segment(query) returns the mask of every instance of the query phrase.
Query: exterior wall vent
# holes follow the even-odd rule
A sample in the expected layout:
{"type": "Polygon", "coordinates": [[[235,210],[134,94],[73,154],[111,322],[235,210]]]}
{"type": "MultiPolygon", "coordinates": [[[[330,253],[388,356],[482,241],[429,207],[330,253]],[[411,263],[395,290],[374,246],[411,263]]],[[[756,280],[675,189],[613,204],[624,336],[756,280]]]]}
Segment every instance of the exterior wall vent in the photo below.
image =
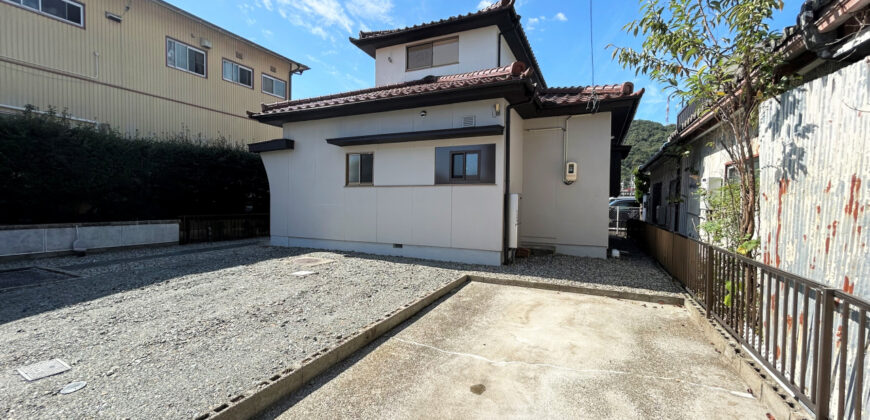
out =
{"type": "Polygon", "coordinates": [[[276,67],[274,66],[270,66],[270,70],[272,73],[276,73],[277,71],[276,67]]]}
{"type": "Polygon", "coordinates": [[[200,46],[203,48],[207,49],[211,49],[212,47],[212,42],[208,39],[204,38],[200,38],[200,46]]]}
{"type": "Polygon", "coordinates": [[[107,11],[105,14],[106,18],[110,20],[115,22],[120,23],[122,22],[122,18],[121,16],[107,11]]]}
{"type": "Polygon", "coordinates": [[[469,116],[464,116],[462,120],[462,127],[472,127],[476,126],[476,116],[472,115],[467,115],[469,116]]]}
{"type": "Polygon", "coordinates": [[[243,54],[240,52],[236,51],[235,53],[235,57],[240,60],[244,58],[243,54]]]}

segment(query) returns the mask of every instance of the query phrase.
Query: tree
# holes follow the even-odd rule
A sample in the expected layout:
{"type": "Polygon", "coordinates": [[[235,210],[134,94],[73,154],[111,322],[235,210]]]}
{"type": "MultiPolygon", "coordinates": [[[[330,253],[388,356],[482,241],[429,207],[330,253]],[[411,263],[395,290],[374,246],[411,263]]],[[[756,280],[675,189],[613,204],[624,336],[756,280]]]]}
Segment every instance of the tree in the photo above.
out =
{"type": "Polygon", "coordinates": [[[756,136],[758,107],[765,100],[781,93],[788,87],[789,81],[783,77],[778,77],[777,68],[783,61],[782,54],[773,47],[780,36],[771,31],[767,22],[772,16],[774,10],[782,10],[782,0],[646,0],[641,7],[641,18],[626,25],[624,29],[635,36],[642,35],[644,40],[640,49],[613,47],[613,56],[624,66],[647,75],[653,80],[665,85],[671,97],[677,97],[699,106],[702,113],[708,113],[728,130],[729,135],[718,140],[736,166],[739,175],[740,209],[739,234],[744,241],[750,241],[755,233],[755,216],[758,204],[758,191],[753,163],[752,139],[756,136]]]}
{"type": "Polygon", "coordinates": [[[634,120],[625,138],[624,145],[628,145],[632,147],[626,158],[622,160],[621,175],[621,179],[623,183],[632,181],[634,177],[634,172],[640,166],[647,162],[667,141],[668,137],[674,132],[675,128],[674,124],[668,125],[664,125],[657,122],[644,120],[634,120]]]}

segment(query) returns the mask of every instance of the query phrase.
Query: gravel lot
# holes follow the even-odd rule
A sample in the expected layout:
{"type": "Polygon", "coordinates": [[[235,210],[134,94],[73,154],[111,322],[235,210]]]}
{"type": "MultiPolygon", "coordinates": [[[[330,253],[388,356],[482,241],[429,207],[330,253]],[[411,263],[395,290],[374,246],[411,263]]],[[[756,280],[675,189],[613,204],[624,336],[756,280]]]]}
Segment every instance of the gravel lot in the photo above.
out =
{"type": "Polygon", "coordinates": [[[0,292],[0,417],[12,419],[55,418],[191,418],[318,350],[335,343],[385,314],[468,272],[480,275],[669,294],[680,291],[653,262],[637,255],[615,261],[556,256],[533,257],[505,267],[483,267],[398,258],[265,246],[258,242],[242,241],[101,253],[83,257],[64,257],[0,264],[0,270],[36,265],[73,271],[81,277],[43,285],[0,292]],[[15,372],[17,367],[58,357],[73,366],[69,372],[28,383],[15,372]],[[307,268],[293,260],[301,255],[330,259],[334,262],[307,268]],[[87,387],[69,395],[58,395],[58,390],[72,381],[87,381],[87,387]],[[298,270],[312,270],[318,273],[302,278],[290,275],[298,270]]]}

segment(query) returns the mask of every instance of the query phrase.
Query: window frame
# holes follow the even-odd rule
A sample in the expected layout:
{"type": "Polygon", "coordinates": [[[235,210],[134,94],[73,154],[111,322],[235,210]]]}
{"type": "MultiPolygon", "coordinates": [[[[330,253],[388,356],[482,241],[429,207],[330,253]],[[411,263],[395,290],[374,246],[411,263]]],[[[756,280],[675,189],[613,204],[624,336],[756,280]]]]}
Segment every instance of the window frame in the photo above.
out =
{"type": "Polygon", "coordinates": [[[493,185],[497,183],[495,174],[498,163],[496,157],[496,144],[492,143],[485,144],[441,146],[435,148],[435,168],[434,185],[493,185]],[[477,155],[477,175],[471,175],[467,174],[469,155],[477,155]],[[462,176],[454,176],[454,160],[457,155],[462,155],[462,176]]]}
{"type": "Polygon", "coordinates": [[[12,0],[0,0],[0,3],[2,3],[17,7],[27,11],[65,23],[82,29],[86,29],[86,8],[85,4],[79,1],[71,0],[59,0],[67,4],[71,4],[80,8],[81,14],[81,22],[80,24],[42,11],[42,0],[39,0],[39,9],[35,9],[23,4],[23,0],[22,3],[13,2],[12,0]]]}
{"type": "Polygon", "coordinates": [[[266,94],[280,98],[286,100],[289,95],[288,93],[289,85],[287,81],[278,78],[261,72],[261,92],[266,94]],[[262,79],[267,78],[284,83],[285,88],[284,91],[284,95],[282,96],[277,95],[272,92],[264,91],[265,84],[262,79]]]}
{"type": "Polygon", "coordinates": [[[409,45],[406,46],[405,63],[405,71],[408,72],[431,68],[441,67],[451,65],[459,64],[458,52],[459,36],[450,36],[452,37],[447,37],[430,41],[409,45]],[[455,41],[457,45],[457,61],[439,64],[436,64],[434,60],[434,50],[435,44],[449,42],[447,41],[455,41]],[[432,57],[431,64],[427,66],[417,67],[411,68],[409,57],[411,48],[419,47],[426,45],[430,45],[430,53],[432,57]]]}
{"type": "Polygon", "coordinates": [[[222,57],[221,68],[221,74],[222,80],[247,88],[254,89],[254,76],[255,72],[253,68],[248,67],[232,60],[222,57]],[[225,61],[239,67],[241,69],[248,70],[251,74],[251,85],[246,85],[242,83],[226,78],[223,73],[223,67],[225,61]]]}
{"type": "Polygon", "coordinates": [[[165,63],[166,67],[204,78],[208,78],[208,56],[207,52],[169,36],[166,36],[166,41],[164,44],[165,49],[164,50],[165,63]],[[168,54],[169,50],[168,41],[171,41],[183,45],[189,49],[202,53],[204,57],[203,63],[204,69],[204,73],[200,74],[194,71],[169,64],[169,56],[168,54]]]}
{"type": "Polygon", "coordinates": [[[345,187],[368,187],[374,185],[374,157],[375,153],[372,151],[368,152],[350,152],[346,153],[345,158],[345,187]],[[362,171],[362,155],[371,155],[372,169],[372,181],[364,183],[360,181],[356,182],[350,182],[350,155],[360,155],[360,164],[358,176],[358,179],[361,179],[362,171]]]}
{"type": "Polygon", "coordinates": [[[475,183],[480,181],[480,162],[481,150],[468,150],[466,151],[450,151],[450,180],[460,180],[469,183],[475,183]],[[468,175],[468,155],[477,155],[477,175],[468,175]],[[455,156],[462,155],[462,176],[456,176],[455,174],[455,156]]]}

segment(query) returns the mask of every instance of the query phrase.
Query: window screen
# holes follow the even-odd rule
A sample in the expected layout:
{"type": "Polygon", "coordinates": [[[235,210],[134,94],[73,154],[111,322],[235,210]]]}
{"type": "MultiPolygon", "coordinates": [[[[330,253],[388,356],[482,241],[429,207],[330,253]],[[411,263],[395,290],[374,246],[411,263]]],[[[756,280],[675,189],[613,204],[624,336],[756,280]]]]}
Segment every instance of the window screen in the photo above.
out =
{"type": "Polygon", "coordinates": [[[224,59],[223,62],[223,79],[232,82],[248,87],[253,87],[252,82],[252,70],[231,61],[224,59]]]}
{"type": "Polygon", "coordinates": [[[407,70],[413,70],[431,67],[458,63],[458,37],[450,38],[407,47],[407,70]]]}
{"type": "Polygon", "coordinates": [[[279,97],[283,99],[286,98],[286,83],[283,81],[272,77],[262,73],[262,91],[271,95],[279,97]]]}
{"type": "Polygon", "coordinates": [[[167,65],[174,68],[203,76],[206,76],[206,56],[204,52],[177,41],[171,39],[167,39],[167,65]]]}
{"type": "Polygon", "coordinates": [[[407,58],[408,62],[407,69],[418,69],[430,67],[432,66],[432,44],[417,45],[419,46],[408,47],[407,58]]]}
{"type": "Polygon", "coordinates": [[[373,182],[373,153],[352,153],[347,155],[347,169],[346,173],[347,185],[371,185],[373,182]]]}

